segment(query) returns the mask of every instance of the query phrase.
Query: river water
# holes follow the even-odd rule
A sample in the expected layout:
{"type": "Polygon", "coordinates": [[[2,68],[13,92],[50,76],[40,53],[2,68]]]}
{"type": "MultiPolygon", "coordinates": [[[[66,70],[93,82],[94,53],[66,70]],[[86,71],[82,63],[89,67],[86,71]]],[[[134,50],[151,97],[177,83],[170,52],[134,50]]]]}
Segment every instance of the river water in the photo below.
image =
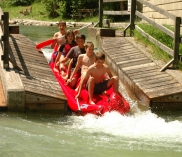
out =
{"type": "MultiPolygon", "coordinates": [[[[123,116],[115,112],[105,114],[104,116],[100,117],[93,115],[79,116],[73,115],[69,116],[47,113],[12,113],[6,112],[0,113],[0,156],[3,157],[80,157],[182,157],[182,112],[163,112],[153,113],[149,110],[142,110],[138,108],[137,102],[129,98],[123,88],[123,93],[125,97],[129,102],[132,108],[130,114],[126,116],[123,116]]],[[[50,38],[57,28],[47,27],[20,26],[20,32],[28,37],[36,43],[50,38]]]]}

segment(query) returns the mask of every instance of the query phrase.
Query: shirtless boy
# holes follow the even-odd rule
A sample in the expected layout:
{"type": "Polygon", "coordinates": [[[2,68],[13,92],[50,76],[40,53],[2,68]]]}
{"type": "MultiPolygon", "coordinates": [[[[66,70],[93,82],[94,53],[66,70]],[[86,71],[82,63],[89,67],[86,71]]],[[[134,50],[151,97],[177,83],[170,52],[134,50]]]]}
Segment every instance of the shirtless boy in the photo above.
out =
{"type": "Polygon", "coordinates": [[[76,66],[73,71],[72,75],[70,77],[67,81],[68,85],[70,81],[71,83],[71,81],[73,77],[77,72],[80,68],[81,66],[81,80],[83,79],[86,72],[91,65],[94,64],[95,55],[94,50],[94,44],[91,42],[87,42],[85,46],[85,48],[86,54],[80,54],[78,58],[78,60],[76,66]]]}
{"type": "Polygon", "coordinates": [[[100,52],[97,52],[95,56],[95,63],[89,67],[86,73],[84,78],[83,79],[80,84],[80,89],[79,87],[78,93],[76,96],[77,99],[79,97],[84,84],[85,84],[88,79],[87,85],[88,87],[89,98],[89,102],[92,106],[93,105],[95,104],[93,100],[93,94],[98,94],[103,92],[108,89],[113,85],[113,87],[114,93],[118,93],[118,77],[112,75],[110,70],[108,66],[104,64],[105,60],[105,56],[104,53],[100,52]],[[110,79],[105,80],[104,77],[106,73],[109,75],[110,79]]]}
{"type": "Polygon", "coordinates": [[[63,44],[66,40],[65,41],[65,37],[63,37],[66,33],[66,22],[65,21],[61,21],[58,23],[58,27],[59,31],[54,34],[53,39],[55,39],[55,40],[51,45],[51,47],[53,50],[56,45],[57,43],[58,45],[58,49],[62,43],[63,44]]]}
{"type": "MultiPolygon", "coordinates": [[[[58,64],[60,63],[64,63],[68,61],[70,58],[72,61],[72,66],[71,64],[72,69],[71,70],[73,71],[76,65],[78,57],[80,54],[84,54],[86,53],[85,51],[84,42],[85,44],[85,39],[86,39],[85,35],[81,34],[78,34],[76,37],[76,41],[78,45],[71,48],[67,55],[66,54],[65,58],[59,61],[58,64]]],[[[70,87],[73,88],[74,88],[77,82],[77,81],[81,75],[81,70],[78,70],[76,74],[72,77],[72,79],[70,83],[70,87]]]]}

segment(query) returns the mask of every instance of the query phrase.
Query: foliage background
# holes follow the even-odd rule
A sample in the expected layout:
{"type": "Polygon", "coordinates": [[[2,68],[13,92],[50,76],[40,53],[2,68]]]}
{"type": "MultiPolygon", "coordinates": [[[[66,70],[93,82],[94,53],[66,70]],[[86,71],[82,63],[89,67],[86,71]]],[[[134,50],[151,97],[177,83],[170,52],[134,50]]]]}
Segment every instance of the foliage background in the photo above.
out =
{"type": "MultiPolygon", "coordinates": [[[[31,19],[31,17],[37,20],[45,20],[45,17],[52,20],[58,20],[55,18],[63,19],[67,20],[72,18],[71,15],[77,13],[77,9],[94,9],[93,16],[98,18],[99,4],[99,0],[0,0],[0,5],[3,9],[4,11],[8,10],[8,12],[13,13],[11,14],[18,17],[16,18],[21,18],[19,14],[19,13],[25,6],[29,6],[31,5],[33,9],[33,11],[31,14],[26,17],[31,19]]],[[[120,2],[115,2],[113,3],[104,3],[104,10],[120,10],[120,2]]],[[[104,18],[110,18],[112,22],[117,21],[121,21],[122,18],[123,20],[123,16],[104,16],[104,18]]],[[[92,21],[96,21],[94,20],[92,19],[92,21]]]]}

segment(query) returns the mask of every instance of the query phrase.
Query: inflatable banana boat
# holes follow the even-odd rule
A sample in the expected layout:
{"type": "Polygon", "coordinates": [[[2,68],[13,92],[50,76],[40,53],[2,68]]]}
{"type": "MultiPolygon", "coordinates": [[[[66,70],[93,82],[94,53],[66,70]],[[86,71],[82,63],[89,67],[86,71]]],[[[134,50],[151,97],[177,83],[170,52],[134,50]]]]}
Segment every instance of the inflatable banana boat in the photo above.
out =
{"type": "Polygon", "coordinates": [[[88,102],[88,91],[85,89],[84,88],[81,92],[80,98],[79,99],[75,99],[76,94],[77,94],[75,90],[69,87],[69,85],[66,85],[66,84],[65,80],[61,77],[59,72],[56,72],[52,69],[54,69],[55,60],[56,52],[52,54],[51,60],[49,64],[51,69],[60,85],[67,99],[67,103],[70,109],[74,112],[78,112],[82,115],[88,114],[89,113],[98,115],[102,115],[107,112],[116,111],[123,115],[127,114],[130,110],[130,106],[129,104],[121,94],[115,94],[113,91],[113,87],[112,87],[109,89],[103,94],[95,94],[93,98],[94,98],[95,105],[90,105],[88,102]]]}

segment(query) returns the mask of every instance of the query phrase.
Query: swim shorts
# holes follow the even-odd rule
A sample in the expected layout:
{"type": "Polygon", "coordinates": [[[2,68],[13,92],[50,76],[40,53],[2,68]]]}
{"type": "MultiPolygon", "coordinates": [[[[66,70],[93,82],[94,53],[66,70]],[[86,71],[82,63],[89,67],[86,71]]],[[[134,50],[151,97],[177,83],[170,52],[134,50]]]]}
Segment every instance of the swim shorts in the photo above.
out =
{"type": "MultiPolygon", "coordinates": [[[[107,84],[109,80],[104,80],[103,82],[95,84],[94,90],[94,94],[99,94],[107,90],[108,89],[107,84]]],[[[86,86],[87,90],[88,88],[88,83],[86,86]]]]}

